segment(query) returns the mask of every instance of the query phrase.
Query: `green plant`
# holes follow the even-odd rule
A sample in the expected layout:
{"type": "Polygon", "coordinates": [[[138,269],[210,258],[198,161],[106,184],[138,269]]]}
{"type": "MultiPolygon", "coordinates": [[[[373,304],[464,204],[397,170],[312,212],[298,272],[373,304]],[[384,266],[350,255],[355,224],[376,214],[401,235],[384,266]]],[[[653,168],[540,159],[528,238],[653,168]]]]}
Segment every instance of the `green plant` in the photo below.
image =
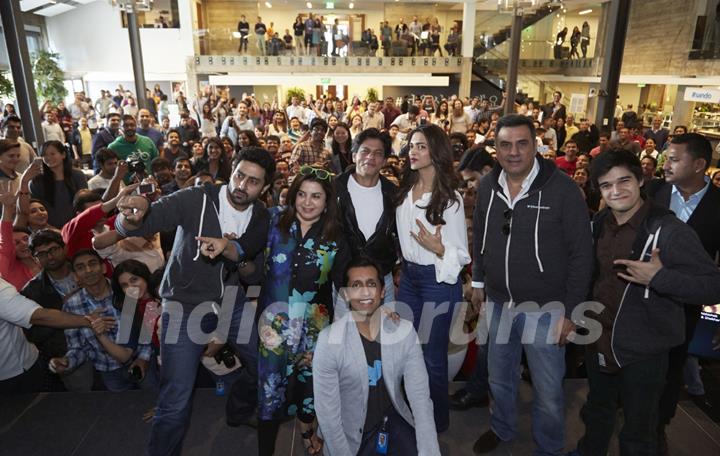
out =
{"type": "Polygon", "coordinates": [[[293,87],[288,89],[286,95],[288,105],[291,101],[292,96],[293,97],[297,97],[299,101],[300,100],[304,100],[305,98],[305,91],[302,89],[297,87],[293,87]]]}
{"type": "Polygon", "coordinates": [[[0,71],[0,98],[12,97],[14,93],[14,89],[12,81],[7,77],[5,71],[0,71]]]}
{"type": "Polygon", "coordinates": [[[58,64],[59,54],[41,50],[33,55],[32,68],[36,91],[39,99],[43,101],[49,101],[56,104],[63,100],[67,96],[68,92],[64,84],[64,73],[58,64]]]}
{"type": "Polygon", "coordinates": [[[367,91],[366,100],[369,102],[377,102],[379,97],[377,90],[374,88],[369,88],[367,91]]]}

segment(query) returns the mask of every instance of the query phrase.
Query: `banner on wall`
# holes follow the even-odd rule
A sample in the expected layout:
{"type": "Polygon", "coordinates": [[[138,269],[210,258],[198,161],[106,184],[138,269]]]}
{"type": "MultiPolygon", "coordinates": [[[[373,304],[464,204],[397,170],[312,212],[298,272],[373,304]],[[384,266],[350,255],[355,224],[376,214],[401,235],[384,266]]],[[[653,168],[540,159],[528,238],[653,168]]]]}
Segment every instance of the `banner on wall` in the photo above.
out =
{"type": "Polygon", "coordinates": [[[720,90],[698,87],[686,87],[684,94],[684,101],[700,102],[707,103],[720,103],[720,90]]]}

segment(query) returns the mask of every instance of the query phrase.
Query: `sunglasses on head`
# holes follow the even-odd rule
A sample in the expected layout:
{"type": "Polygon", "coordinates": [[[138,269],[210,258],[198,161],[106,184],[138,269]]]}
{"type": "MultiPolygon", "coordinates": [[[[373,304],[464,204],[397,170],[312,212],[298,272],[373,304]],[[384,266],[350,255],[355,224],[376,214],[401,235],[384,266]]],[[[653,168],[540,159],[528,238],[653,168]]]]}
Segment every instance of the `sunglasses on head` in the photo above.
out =
{"type": "Polygon", "coordinates": [[[303,176],[307,176],[314,175],[317,179],[322,180],[330,180],[332,174],[328,171],[320,168],[313,168],[315,167],[305,165],[301,167],[299,173],[303,176]]]}

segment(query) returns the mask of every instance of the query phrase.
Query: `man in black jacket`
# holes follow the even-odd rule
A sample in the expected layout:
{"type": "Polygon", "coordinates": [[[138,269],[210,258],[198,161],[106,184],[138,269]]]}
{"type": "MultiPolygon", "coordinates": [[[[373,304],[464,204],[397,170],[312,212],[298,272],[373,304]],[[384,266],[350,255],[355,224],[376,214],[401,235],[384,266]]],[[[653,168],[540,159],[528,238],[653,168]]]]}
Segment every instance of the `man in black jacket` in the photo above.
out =
{"type": "MultiPolygon", "coordinates": [[[[720,253],[720,190],[713,186],[706,174],[712,158],[712,146],[702,135],[691,133],[674,136],[666,152],[666,160],[663,166],[665,180],[651,181],[647,189],[649,197],[657,204],[673,211],[680,220],[686,223],[697,233],[704,248],[712,259],[716,259],[720,253]]],[[[685,306],[685,326],[686,332],[684,342],[670,350],[667,382],[660,401],[658,429],[658,437],[660,454],[667,454],[667,446],[665,428],[674,416],[679,396],[683,386],[683,370],[687,356],[688,345],[692,339],[700,316],[701,306],[685,306]]],[[[695,397],[696,402],[705,402],[704,396],[695,397]]],[[[716,302],[706,302],[707,306],[716,302]]]]}
{"type": "MultiPolygon", "coordinates": [[[[36,302],[45,308],[51,309],[62,310],[64,302],[67,298],[79,290],[66,255],[65,244],[59,232],[53,230],[46,229],[35,232],[31,237],[29,247],[33,255],[44,269],[29,281],[21,291],[22,295],[36,302]]],[[[46,360],[45,367],[51,358],[64,356],[68,348],[63,330],[42,326],[34,326],[24,331],[27,339],[39,349],[40,355],[46,360]]],[[[92,363],[85,362],[70,373],[61,375],[60,379],[68,391],[88,391],[92,389],[94,370],[92,363]]]]}
{"type": "Polygon", "coordinates": [[[100,172],[101,165],[95,160],[95,155],[97,151],[110,145],[119,135],[119,130],[121,122],[121,116],[117,113],[109,113],[106,118],[106,125],[103,129],[98,131],[93,140],[91,153],[93,161],[93,167],[96,175],[100,172]]]}
{"type": "Polygon", "coordinates": [[[658,406],[667,374],[669,351],[684,340],[683,307],[688,304],[697,305],[720,300],[720,271],[707,254],[694,231],[675,217],[671,211],[643,200],[641,195],[642,171],[639,159],[629,152],[621,149],[613,149],[600,155],[593,162],[591,173],[592,184],[600,189],[607,208],[597,214],[593,221],[596,266],[592,300],[602,304],[602,309],[587,316],[600,323],[599,336],[585,351],[589,386],[587,401],[581,413],[587,430],[578,444],[577,455],[606,455],[614,430],[618,404],[622,404],[625,419],[619,438],[620,454],[657,454],[656,429],[658,406]]]}
{"type": "Polygon", "coordinates": [[[537,154],[534,125],[527,116],[509,115],[498,119],[496,130],[497,166],[481,181],[473,217],[473,306],[477,308],[487,299],[485,306],[489,325],[488,360],[490,389],[494,402],[491,408],[491,428],[478,439],[473,448],[475,454],[490,453],[503,441],[513,440],[517,433],[517,391],[522,350],[526,353],[534,384],[533,434],[538,454],[560,454],[565,445],[564,395],[562,381],[565,373],[564,346],[575,325],[571,319],[575,307],[586,300],[592,272],[592,243],[587,206],[576,184],[552,163],[537,154]],[[525,328],[536,328],[531,341],[526,341],[525,328]]]}
{"type": "Polygon", "coordinates": [[[369,128],[360,133],[356,139],[356,148],[353,155],[354,166],[338,177],[335,182],[341,218],[348,243],[352,250],[352,257],[364,255],[372,259],[382,267],[381,272],[385,279],[386,300],[394,301],[394,287],[392,277],[392,269],[397,260],[397,238],[395,222],[395,208],[393,201],[397,187],[380,174],[386,159],[391,153],[391,141],[389,135],[374,128],[369,128]]]}

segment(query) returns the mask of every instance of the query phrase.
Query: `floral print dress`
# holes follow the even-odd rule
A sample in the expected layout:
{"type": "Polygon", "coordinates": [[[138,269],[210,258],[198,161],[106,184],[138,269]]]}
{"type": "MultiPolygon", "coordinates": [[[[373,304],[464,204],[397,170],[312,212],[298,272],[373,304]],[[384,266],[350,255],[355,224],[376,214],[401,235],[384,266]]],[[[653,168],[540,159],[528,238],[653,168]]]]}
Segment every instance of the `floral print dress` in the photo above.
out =
{"type": "Polygon", "coordinates": [[[273,214],[266,253],[266,268],[265,281],[259,301],[261,311],[258,326],[260,336],[258,366],[259,420],[275,420],[287,415],[297,415],[304,422],[311,422],[314,418],[312,374],[312,357],[319,332],[331,323],[333,314],[332,291],[333,280],[337,284],[342,278],[348,250],[342,239],[328,242],[321,239],[323,219],[315,223],[302,238],[298,221],[292,224],[289,235],[285,235],[278,227],[279,214],[273,214]]]}

